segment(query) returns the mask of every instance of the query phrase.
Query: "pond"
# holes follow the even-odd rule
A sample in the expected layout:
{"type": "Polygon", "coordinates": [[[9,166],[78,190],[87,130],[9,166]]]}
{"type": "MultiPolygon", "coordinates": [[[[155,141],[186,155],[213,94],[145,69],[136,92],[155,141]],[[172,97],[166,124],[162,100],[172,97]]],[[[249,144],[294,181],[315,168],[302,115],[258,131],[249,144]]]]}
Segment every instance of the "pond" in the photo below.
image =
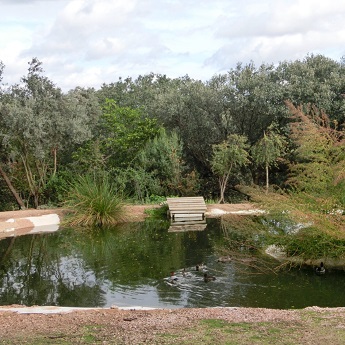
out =
{"type": "MultiPolygon", "coordinates": [[[[242,265],[236,261],[222,263],[217,261],[218,255],[217,250],[223,241],[223,234],[219,219],[207,219],[206,228],[200,231],[169,232],[169,223],[161,220],[148,220],[144,222],[123,224],[103,231],[78,231],[71,229],[62,229],[54,233],[28,235],[0,240],[0,305],[20,304],[29,306],[36,305],[47,305],[81,307],[133,307],[137,306],[165,308],[196,307],[258,307],[288,309],[311,306],[330,307],[345,306],[344,284],[344,271],[328,271],[324,276],[317,276],[312,268],[287,270],[278,273],[268,270],[261,274],[247,265],[242,265]],[[208,273],[216,277],[215,281],[204,282],[202,271],[196,271],[196,264],[206,263],[208,273]],[[179,279],[172,284],[167,278],[172,270],[179,279]],[[187,273],[183,277],[183,268],[187,273]]],[[[272,259],[272,266],[279,264],[272,259]]]]}

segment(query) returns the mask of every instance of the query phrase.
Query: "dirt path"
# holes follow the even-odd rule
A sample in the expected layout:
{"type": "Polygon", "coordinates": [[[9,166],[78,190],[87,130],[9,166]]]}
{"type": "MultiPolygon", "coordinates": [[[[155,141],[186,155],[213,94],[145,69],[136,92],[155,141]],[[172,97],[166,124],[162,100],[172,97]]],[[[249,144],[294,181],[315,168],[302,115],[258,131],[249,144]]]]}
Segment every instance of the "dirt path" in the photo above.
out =
{"type": "MultiPolygon", "coordinates": [[[[238,213],[242,214],[247,213],[254,212],[258,209],[253,204],[247,203],[242,203],[238,204],[207,204],[207,215],[211,217],[220,215],[226,213],[238,213]]],[[[44,215],[55,214],[62,216],[66,212],[62,209],[56,208],[58,209],[43,209],[41,210],[33,209],[10,211],[0,212],[0,222],[4,222],[9,219],[14,219],[30,217],[36,217],[44,215]]],[[[160,207],[159,205],[126,205],[125,209],[128,216],[129,220],[136,221],[142,220],[146,218],[145,210],[160,207]]]]}

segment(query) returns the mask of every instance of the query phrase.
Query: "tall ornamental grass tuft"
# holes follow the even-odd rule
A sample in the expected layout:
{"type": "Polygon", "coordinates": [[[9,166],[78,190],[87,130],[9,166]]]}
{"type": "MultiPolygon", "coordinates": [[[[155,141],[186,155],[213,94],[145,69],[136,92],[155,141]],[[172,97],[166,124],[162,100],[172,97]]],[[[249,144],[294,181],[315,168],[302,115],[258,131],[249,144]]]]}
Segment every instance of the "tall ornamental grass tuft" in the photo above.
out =
{"type": "Polygon", "coordinates": [[[123,203],[122,197],[118,195],[112,186],[107,176],[97,177],[88,175],[84,176],[79,176],[72,184],[69,190],[67,199],[64,206],[70,211],[70,216],[66,219],[66,223],[71,226],[107,226],[114,225],[120,222],[124,216],[123,203]]]}

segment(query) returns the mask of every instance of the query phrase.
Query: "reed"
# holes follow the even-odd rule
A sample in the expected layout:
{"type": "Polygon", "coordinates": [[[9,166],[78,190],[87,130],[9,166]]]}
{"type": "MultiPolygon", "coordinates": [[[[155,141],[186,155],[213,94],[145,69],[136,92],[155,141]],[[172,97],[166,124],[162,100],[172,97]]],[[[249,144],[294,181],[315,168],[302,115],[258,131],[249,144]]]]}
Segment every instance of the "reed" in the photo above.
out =
{"type": "Polygon", "coordinates": [[[84,176],[80,176],[71,184],[65,204],[65,206],[69,212],[69,216],[66,219],[66,223],[71,226],[100,226],[98,227],[114,225],[122,221],[124,216],[123,203],[123,199],[116,191],[111,184],[107,175],[99,177],[88,175],[84,176]]]}

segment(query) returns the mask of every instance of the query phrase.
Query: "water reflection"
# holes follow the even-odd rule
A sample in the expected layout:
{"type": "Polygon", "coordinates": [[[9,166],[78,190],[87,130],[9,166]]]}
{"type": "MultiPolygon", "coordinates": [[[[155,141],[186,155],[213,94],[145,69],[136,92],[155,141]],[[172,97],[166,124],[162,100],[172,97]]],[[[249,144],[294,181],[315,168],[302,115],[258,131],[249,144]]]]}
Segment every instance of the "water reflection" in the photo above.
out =
{"type": "Polygon", "coordinates": [[[179,222],[173,221],[170,224],[168,231],[171,232],[177,232],[196,231],[201,231],[205,230],[207,226],[206,219],[202,220],[199,220],[179,222]]]}
{"type": "Polygon", "coordinates": [[[312,269],[287,271],[276,274],[269,270],[264,274],[257,274],[258,270],[237,260],[224,263],[217,261],[218,256],[215,251],[224,241],[224,234],[220,226],[219,220],[208,219],[204,231],[187,231],[169,232],[170,223],[163,221],[149,221],[122,225],[103,231],[86,231],[80,232],[70,229],[65,229],[53,234],[39,234],[5,239],[0,241],[0,304],[49,305],[89,307],[130,306],[141,306],[175,308],[181,307],[244,306],[250,307],[299,308],[312,305],[327,306],[344,306],[345,298],[343,294],[344,280],[343,272],[331,272],[323,276],[316,276],[312,269]],[[205,283],[202,271],[196,271],[196,265],[206,261],[208,272],[216,277],[216,280],[205,283]],[[177,284],[168,284],[167,278],[172,270],[178,278],[177,284]],[[184,268],[187,274],[183,276],[184,268]]]}

